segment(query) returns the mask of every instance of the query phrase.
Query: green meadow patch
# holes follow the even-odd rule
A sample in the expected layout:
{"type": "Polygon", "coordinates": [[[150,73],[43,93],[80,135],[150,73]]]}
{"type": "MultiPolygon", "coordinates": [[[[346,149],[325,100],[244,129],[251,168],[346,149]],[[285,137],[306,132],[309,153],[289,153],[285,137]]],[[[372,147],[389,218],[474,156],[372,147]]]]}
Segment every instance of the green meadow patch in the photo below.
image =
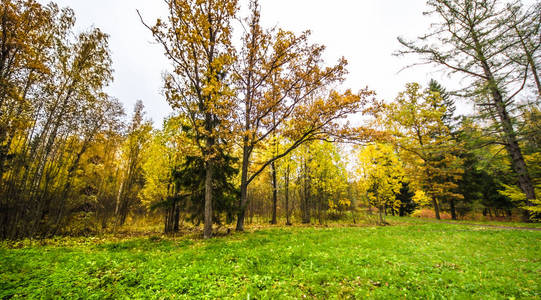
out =
{"type": "Polygon", "coordinates": [[[155,237],[130,239],[112,242],[105,241],[93,242],[36,244],[15,248],[4,246],[0,249],[0,298],[21,298],[118,299],[149,298],[153,299],[214,298],[262,299],[279,298],[416,298],[441,299],[445,298],[468,299],[541,299],[541,231],[531,231],[489,229],[480,227],[429,223],[417,223],[400,226],[374,227],[292,228],[266,229],[252,233],[235,234],[206,241],[155,237]]]}

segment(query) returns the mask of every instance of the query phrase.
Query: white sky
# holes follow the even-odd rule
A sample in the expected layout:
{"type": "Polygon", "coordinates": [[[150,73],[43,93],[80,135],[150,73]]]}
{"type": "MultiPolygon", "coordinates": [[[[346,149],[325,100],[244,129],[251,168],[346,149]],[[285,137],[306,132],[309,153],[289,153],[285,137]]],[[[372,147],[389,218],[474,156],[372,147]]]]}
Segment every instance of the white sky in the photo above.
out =
{"type": "MultiPolygon", "coordinates": [[[[378,93],[378,97],[390,101],[404,88],[405,83],[415,81],[425,85],[432,76],[446,86],[456,86],[451,80],[425,67],[418,67],[397,73],[401,68],[416,61],[414,57],[395,57],[391,54],[400,47],[397,36],[413,38],[427,31],[430,22],[421,14],[425,9],[425,0],[259,0],[262,7],[262,20],[265,26],[278,26],[285,29],[300,32],[310,28],[312,32],[312,42],[327,45],[326,57],[328,63],[333,63],[343,55],[349,62],[349,73],[345,87],[357,90],[367,86],[378,93]]],[[[68,6],[74,9],[77,17],[77,30],[83,30],[95,25],[110,35],[110,47],[112,52],[115,72],[115,81],[107,91],[123,103],[127,113],[131,114],[135,101],[139,99],[143,100],[148,115],[155,123],[155,127],[160,127],[162,119],[172,112],[161,93],[162,82],[161,74],[169,65],[160,46],[154,43],[150,33],[140,22],[135,9],[139,9],[146,21],[153,24],[158,17],[166,18],[164,3],[159,0],[55,0],[61,6],[68,6]]],[[[458,112],[467,112],[467,107],[459,108],[458,112]]],[[[41,0],[43,4],[50,0],[41,0]]]]}

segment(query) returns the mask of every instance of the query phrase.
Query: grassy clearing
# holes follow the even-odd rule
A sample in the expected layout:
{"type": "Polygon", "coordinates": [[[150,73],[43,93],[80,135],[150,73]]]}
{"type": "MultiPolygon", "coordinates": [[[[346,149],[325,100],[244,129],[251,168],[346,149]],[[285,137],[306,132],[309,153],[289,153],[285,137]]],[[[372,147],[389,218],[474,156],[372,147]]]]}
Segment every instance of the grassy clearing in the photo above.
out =
{"type": "Polygon", "coordinates": [[[478,225],[499,226],[510,227],[533,228],[541,228],[541,223],[529,223],[509,221],[499,221],[477,220],[441,220],[421,218],[411,217],[402,217],[386,216],[387,220],[395,224],[413,223],[418,224],[423,224],[429,222],[451,223],[458,224],[473,224],[478,225]]]}
{"type": "Polygon", "coordinates": [[[502,230],[434,223],[411,223],[407,225],[379,227],[287,228],[264,229],[253,233],[237,234],[208,241],[184,239],[170,239],[158,237],[129,239],[111,242],[106,239],[88,238],[61,240],[42,246],[36,244],[17,249],[0,247],[0,298],[19,297],[42,298],[222,298],[316,298],[456,298],[460,299],[517,298],[539,299],[541,295],[541,232],[502,230]]]}

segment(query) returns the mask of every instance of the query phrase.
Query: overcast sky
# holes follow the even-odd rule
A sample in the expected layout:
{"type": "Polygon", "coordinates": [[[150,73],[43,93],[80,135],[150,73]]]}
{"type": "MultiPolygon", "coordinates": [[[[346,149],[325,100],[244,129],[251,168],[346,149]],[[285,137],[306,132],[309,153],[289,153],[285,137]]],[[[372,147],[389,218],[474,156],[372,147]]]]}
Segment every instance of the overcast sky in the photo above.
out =
{"type": "MultiPolygon", "coordinates": [[[[415,81],[426,84],[431,77],[436,78],[446,85],[456,85],[448,79],[426,67],[410,69],[397,73],[405,66],[415,62],[415,57],[395,57],[391,54],[399,48],[398,35],[412,38],[426,32],[430,22],[421,14],[426,8],[424,0],[261,0],[262,23],[266,26],[277,26],[297,33],[308,29],[312,30],[312,42],[327,45],[325,58],[331,64],[343,55],[349,62],[349,73],[345,87],[357,90],[367,86],[376,91],[379,97],[391,101],[404,87],[405,83],[415,81]]],[[[122,102],[130,115],[135,101],[139,99],[143,100],[148,115],[155,123],[155,127],[160,127],[163,118],[170,114],[171,110],[161,93],[162,82],[161,75],[167,68],[168,64],[159,45],[155,44],[149,31],[140,22],[135,9],[139,9],[146,21],[153,24],[157,17],[167,17],[163,1],[156,0],[56,0],[59,5],[73,8],[77,17],[77,30],[85,30],[92,26],[98,27],[110,35],[110,47],[112,52],[115,72],[115,81],[107,91],[122,102]]],[[[51,1],[41,0],[43,4],[51,1]]]]}

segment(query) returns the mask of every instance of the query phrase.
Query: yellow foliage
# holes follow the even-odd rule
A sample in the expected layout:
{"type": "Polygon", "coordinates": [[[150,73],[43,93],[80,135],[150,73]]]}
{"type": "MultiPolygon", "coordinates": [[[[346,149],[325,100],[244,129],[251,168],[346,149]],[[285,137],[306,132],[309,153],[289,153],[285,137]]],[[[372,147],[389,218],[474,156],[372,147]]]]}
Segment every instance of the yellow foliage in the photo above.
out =
{"type": "Polygon", "coordinates": [[[399,160],[391,145],[387,144],[382,144],[376,143],[363,148],[358,157],[358,167],[357,172],[359,176],[359,187],[362,193],[366,195],[370,204],[378,207],[398,205],[395,195],[399,193],[404,174],[401,162],[399,160]]]}
{"type": "Polygon", "coordinates": [[[431,200],[430,197],[427,196],[425,192],[421,190],[416,190],[412,200],[421,206],[428,206],[431,204],[431,200]]]}

